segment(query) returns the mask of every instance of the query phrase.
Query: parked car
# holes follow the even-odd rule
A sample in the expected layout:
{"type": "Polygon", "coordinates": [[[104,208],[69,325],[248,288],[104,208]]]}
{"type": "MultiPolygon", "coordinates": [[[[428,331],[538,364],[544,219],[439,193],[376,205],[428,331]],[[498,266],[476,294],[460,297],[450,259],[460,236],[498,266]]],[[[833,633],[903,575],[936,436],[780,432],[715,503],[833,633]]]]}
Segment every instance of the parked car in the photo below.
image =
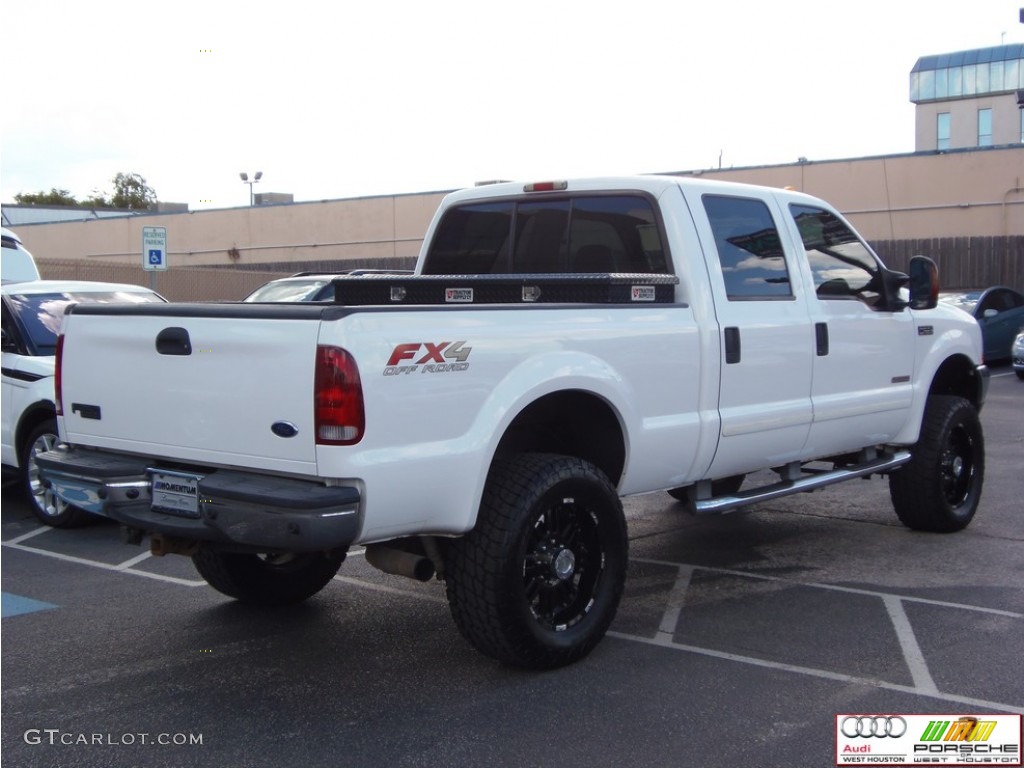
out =
{"type": "Polygon", "coordinates": [[[940,299],[969,313],[977,320],[982,330],[985,361],[990,362],[1009,360],[1014,337],[1024,328],[1024,294],[1006,286],[997,286],[986,289],[977,289],[940,294],[940,299]]]}
{"type": "Polygon", "coordinates": [[[411,274],[410,270],[355,269],[346,271],[326,273],[305,272],[272,281],[255,290],[242,301],[249,302],[316,302],[321,301],[332,302],[334,298],[333,280],[339,277],[379,274],[411,274]]]}
{"type": "Polygon", "coordinates": [[[1015,337],[1012,349],[1012,366],[1019,379],[1024,379],[1024,330],[1015,337]]]}
{"type": "Polygon", "coordinates": [[[31,253],[25,248],[17,234],[6,228],[0,228],[0,245],[2,245],[2,266],[0,266],[0,275],[3,283],[32,280],[38,280],[40,276],[37,266],[31,253]]]}
{"type": "Polygon", "coordinates": [[[146,288],[127,284],[75,281],[35,280],[3,284],[2,292],[2,462],[5,475],[14,475],[30,500],[33,511],[43,523],[57,527],[71,527],[88,519],[88,514],[63,502],[42,485],[34,459],[35,455],[54,447],[58,441],[54,397],[54,367],[58,333],[66,306],[85,302],[120,303],[140,303],[165,301],[160,295],[146,288]]]}

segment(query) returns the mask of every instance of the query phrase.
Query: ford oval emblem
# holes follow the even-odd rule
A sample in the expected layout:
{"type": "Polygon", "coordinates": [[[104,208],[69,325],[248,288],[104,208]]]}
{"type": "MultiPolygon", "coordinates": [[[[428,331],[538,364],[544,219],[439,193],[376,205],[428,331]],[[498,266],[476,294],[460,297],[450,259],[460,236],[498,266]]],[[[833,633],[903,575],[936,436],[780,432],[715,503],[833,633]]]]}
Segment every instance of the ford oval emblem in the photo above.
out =
{"type": "Polygon", "coordinates": [[[284,421],[279,421],[272,424],[271,429],[274,434],[283,438],[290,438],[296,436],[299,430],[294,424],[284,421]]]}

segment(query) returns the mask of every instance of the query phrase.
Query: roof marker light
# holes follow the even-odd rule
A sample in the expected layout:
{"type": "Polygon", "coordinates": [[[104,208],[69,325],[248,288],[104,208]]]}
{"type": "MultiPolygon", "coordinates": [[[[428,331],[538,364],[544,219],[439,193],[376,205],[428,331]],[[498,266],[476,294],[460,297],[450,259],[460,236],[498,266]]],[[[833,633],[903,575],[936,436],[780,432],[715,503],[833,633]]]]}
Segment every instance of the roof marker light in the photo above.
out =
{"type": "Polygon", "coordinates": [[[524,192],[529,193],[538,192],[562,191],[567,189],[568,185],[568,181],[551,181],[549,182],[539,182],[529,183],[524,186],[524,192]]]}

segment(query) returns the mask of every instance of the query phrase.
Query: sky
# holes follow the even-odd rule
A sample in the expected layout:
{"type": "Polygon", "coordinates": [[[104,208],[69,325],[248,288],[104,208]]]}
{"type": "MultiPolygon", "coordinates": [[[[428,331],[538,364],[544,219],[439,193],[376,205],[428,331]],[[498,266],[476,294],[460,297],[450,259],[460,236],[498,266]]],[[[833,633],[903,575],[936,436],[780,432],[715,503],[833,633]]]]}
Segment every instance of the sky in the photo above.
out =
{"type": "Polygon", "coordinates": [[[254,191],[290,193],[299,201],[447,190],[495,179],[531,180],[751,166],[913,152],[915,107],[909,101],[909,73],[919,56],[1024,42],[1023,0],[709,0],[510,0],[501,3],[484,0],[177,0],[173,4],[115,0],[6,0],[0,54],[0,203],[12,203],[15,194],[61,188],[81,199],[111,189],[116,173],[140,173],[162,201],[187,203],[192,210],[248,205],[250,190],[238,173],[264,174],[254,191]]]}

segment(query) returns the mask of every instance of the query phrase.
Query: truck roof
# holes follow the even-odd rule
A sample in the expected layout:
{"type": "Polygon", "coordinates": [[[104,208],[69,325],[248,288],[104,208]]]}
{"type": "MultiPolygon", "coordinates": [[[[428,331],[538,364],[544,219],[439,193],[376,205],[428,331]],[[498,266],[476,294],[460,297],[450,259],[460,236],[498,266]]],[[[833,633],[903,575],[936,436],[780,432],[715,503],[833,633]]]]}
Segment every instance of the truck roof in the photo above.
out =
{"type": "Polygon", "coordinates": [[[569,192],[621,190],[642,191],[658,196],[670,187],[693,187],[709,191],[716,190],[769,190],[774,193],[784,192],[787,196],[815,199],[793,190],[712,179],[704,179],[691,176],[634,175],[534,181],[530,182],[506,182],[491,184],[460,190],[447,195],[444,200],[445,205],[479,199],[519,196],[532,193],[545,194],[569,192]]]}

